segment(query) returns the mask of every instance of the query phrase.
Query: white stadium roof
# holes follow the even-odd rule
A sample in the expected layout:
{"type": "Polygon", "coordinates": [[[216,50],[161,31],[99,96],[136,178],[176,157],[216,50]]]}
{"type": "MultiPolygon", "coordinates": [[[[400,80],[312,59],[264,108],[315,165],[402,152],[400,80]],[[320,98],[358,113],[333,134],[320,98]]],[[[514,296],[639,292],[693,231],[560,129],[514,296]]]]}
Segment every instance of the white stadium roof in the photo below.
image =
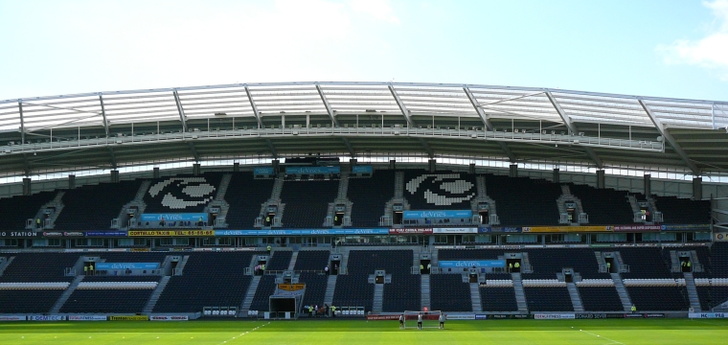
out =
{"type": "Polygon", "coordinates": [[[0,176],[26,176],[43,172],[69,172],[92,169],[117,169],[122,167],[170,162],[293,157],[312,153],[350,157],[403,156],[499,160],[512,163],[540,163],[584,166],[597,169],[667,170],[688,175],[728,175],[728,102],[647,97],[540,88],[462,84],[371,82],[293,82],[237,84],[108,92],[29,98],[0,101],[0,176]]]}

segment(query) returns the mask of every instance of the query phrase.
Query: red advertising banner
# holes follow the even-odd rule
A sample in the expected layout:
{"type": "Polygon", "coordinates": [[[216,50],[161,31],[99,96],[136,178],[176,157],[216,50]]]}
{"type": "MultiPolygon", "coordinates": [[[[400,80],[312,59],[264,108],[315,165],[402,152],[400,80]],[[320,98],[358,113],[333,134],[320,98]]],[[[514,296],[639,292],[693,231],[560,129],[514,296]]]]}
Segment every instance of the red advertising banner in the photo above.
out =
{"type": "Polygon", "coordinates": [[[614,231],[617,232],[656,232],[661,231],[662,227],[661,225],[622,225],[618,226],[614,226],[614,231]]]}
{"type": "Polygon", "coordinates": [[[433,234],[433,228],[390,228],[389,230],[389,234],[433,234]]]}

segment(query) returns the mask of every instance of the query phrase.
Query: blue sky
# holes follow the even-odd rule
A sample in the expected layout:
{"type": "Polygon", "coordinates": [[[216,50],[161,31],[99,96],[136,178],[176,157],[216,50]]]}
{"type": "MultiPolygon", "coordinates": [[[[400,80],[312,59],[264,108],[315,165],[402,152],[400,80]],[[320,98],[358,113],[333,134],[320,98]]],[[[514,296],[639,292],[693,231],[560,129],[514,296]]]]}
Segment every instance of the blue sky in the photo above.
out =
{"type": "Polygon", "coordinates": [[[0,100],[88,92],[252,82],[301,81],[384,81],[461,83],[560,88],[587,91],[728,101],[728,0],[702,1],[679,0],[545,1],[426,0],[422,1],[387,0],[171,1],[80,1],[0,0],[0,100]]]}

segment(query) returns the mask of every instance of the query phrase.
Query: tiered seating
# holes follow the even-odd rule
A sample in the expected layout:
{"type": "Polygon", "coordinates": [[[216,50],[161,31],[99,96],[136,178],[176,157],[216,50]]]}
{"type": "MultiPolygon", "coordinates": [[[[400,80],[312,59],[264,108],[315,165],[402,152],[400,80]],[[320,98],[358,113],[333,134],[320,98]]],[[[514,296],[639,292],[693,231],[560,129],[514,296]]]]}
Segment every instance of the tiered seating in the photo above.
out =
{"type": "Polygon", "coordinates": [[[217,173],[211,173],[200,176],[173,177],[154,180],[144,197],[144,201],[147,205],[144,213],[190,213],[203,212],[208,203],[213,200],[215,196],[222,177],[222,175],[217,173]]]}
{"type": "Polygon", "coordinates": [[[622,311],[624,310],[617,292],[614,287],[578,287],[582,302],[585,311],[597,311],[601,312],[616,311],[622,311]]]}
{"type": "Polygon", "coordinates": [[[728,278],[728,242],[714,242],[710,250],[711,254],[711,263],[712,277],[728,278]]]}
{"type": "Polygon", "coordinates": [[[672,278],[668,264],[664,261],[660,252],[660,248],[656,247],[644,247],[640,248],[618,248],[624,263],[630,266],[630,272],[621,274],[623,278],[639,278],[643,279],[648,278],[672,278]]]}
{"type": "Polygon", "coordinates": [[[185,265],[183,275],[172,277],[154,308],[154,312],[200,312],[204,306],[240,306],[252,276],[244,275],[244,269],[250,265],[253,255],[261,253],[243,252],[205,252],[203,253],[187,253],[189,259],[185,265]]]}
{"type": "Polygon", "coordinates": [[[504,254],[504,250],[480,249],[440,249],[438,252],[438,260],[494,260],[498,259],[498,256],[504,254]]]}
{"type": "Polygon", "coordinates": [[[270,198],[272,189],[274,183],[274,179],[254,179],[252,173],[246,172],[232,174],[231,180],[225,195],[225,199],[229,205],[229,210],[226,216],[226,221],[230,229],[249,229],[253,227],[255,220],[260,214],[261,208],[261,204],[270,198]]]}
{"type": "Polygon", "coordinates": [[[180,254],[171,253],[165,252],[101,252],[103,253],[94,254],[94,256],[98,256],[106,262],[114,263],[119,262],[157,262],[162,263],[167,255],[182,255],[180,254]]]}
{"type": "Polygon", "coordinates": [[[117,183],[107,183],[94,186],[87,186],[67,191],[62,198],[64,207],[55,222],[55,229],[68,231],[109,229],[113,218],[117,217],[123,205],[133,200],[141,182],[137,181],[124,181],[117,183]]]}
{"type": "Polygon", "coordinates": [[[573,311],[573,306],[568,291],[565,287],[524,287],[524,290],[529,311],[533,312],[540,311],[573,311]]]}
{"type": "Polygon", "coordinates": [[[270,306],[269,303],[269,298],[275,291],[276,284],[275,283],[276,276],[271,274],[262,276],[259,283],[251,305],[249,310],[268,311],[270,306]]]}
{"type": "Polygon", "coordinates": [[[413,261],[413,254],[412,250],[352,250],[349,255],[348,268],[349,274],[373,274],[375,270],[384,269],[389,274],[410,274],[413,261]]]}
{"type": "Polygon", "coordinates": [[[655,203],[656,207],[663,215],[663,222],[667,224],[709,224],[711,221],[711,208],[709,200],[698,200],[682,199],[675,197],[655,197],[655,203]]]}
{"type": "Polygon", "coordinates": [[[376,227],[379,223],[379,219],[384,213],[385,204],[393,197],[394,189],[394,171],[388,170],[378,170],[369,178],[350,178],[348,188],[348,199],[353,203],[351,211],[352,225],[359,227],[376,227]]]}
{"type": "Polygon", "coordinates": [[[545,248],[541,249],[527,249],[529,260],[534,273],[524,275],[524,279],[556,279],[556,273],[561,273],[563,268],[573,268],[575,273],[579,273],[583,278],[588,279],[609,278],[609,273],[599,273],[599,267],[593,250],[589,248],[571,248],[567,249],[559,248],[545,248]]]}
{"type": "Polygon", "coordinates": [[[64,276],[65,269],[73,266],[79,258],[79,253],[19,253],[14,254],[15,258],[0,277],[0,282],[71,282],[73,277],[64,276]]]}
{"type": "Polygon", "coordinates": [[[328,265],[329,261],[330,252],[326,250],[307,250],[305,251],[299,251],[295,265],[293,270],[300,271],[323,270],[326,265],[328,265]]]}
{"type": "Polygon", "coordinates": [[[484,287],[480,287],[479,289],[481,300],[482,310],[488,312],[500,312],[517,311],[518,309],[517,303],[515,297],[515,290],[511,287],[491,287],[488,286],[484,287]]]}
{"type": "Polygon", "coordinates": [[[413,210],[444,209],[458,210],[471,209],[470,200],[477,195],[477,190],[474,176],[469,174],[446,172],[428,173],[422,170],[407,170],[404,175],[405,187],[404,195],[413,210]]]}
{"type": "Polygon", "coordinates": [[[436,274],[430,276],[431,306],[431,310],[440,310],[454,312],[458,311],[467,312],[471,312],[472,308],[470,290],[468,283],[463,283],[461,274],[436,274]]]}
{"type": "Polygon", "coordinates": [[[272,253],[274,254],[270,257],[265,269],[268,271],[275,270],[287,270],[289,266],[292,256],[292,251],[279,250],[272,253]]]}
{"type": "Polygon", "coordinates": [[[323,306],[327,286],[328,276],[322,273],[310,272],[301,272],[299,278],[299,283],[306,283],[306,290],[303,301],[303,305],[316,305],[323,306]]]}
{"type": "Polygon", "coordinates": [[[363,306],[366,311],[371,311],[373,302],[374,288],[373,284],[368,283],[368,275],[356,274],[352,275],[351,273],[346,275],[340,275],[337,277],[337,281],[333,299],[333,305],[340,306],[363,306]]]}
{"type": "Polygon", "coordinates": [[[698,294],[702,311],[706,311],[709,310],[717,304],[713,301],[712,290],[710,286],[698,286],[696,287],[698,294]]]}
{"type": "Polygon", "coordinates": [[[698,293],[700,298],[701,305],[702,311],[707,311],[714,307],[719,305],[728,300],[728,286],[697,286],[698,293]]]}
{"type": "Polygon", "coordinates": [[[141,276],[137,275],[123,276],[88,275],[83,278],[83,283],[96,282],[107,282],[111,283],[122,282],[158,282],[161,278],[161,276],[141,276]]]}
{"type": "Polygon", "coordinates": [[[390,308],[394,308],[397,304],[413,305],[409,298],[403,296],[396,290],[405,288],[417,290],[410,294],[419,296],[419,285],[411,286],[415,284],[410,272],[413,261],[413,250],[353,250],[349,253],[348,268],[348,274],[338,276],[334,300],[334,305],[364,305],[368,311],[371,307],[374,286],[368,282],[369,275],[374,274],[376,270],[382,269],[392,276],[392,286],[384,285],[384,303],[390,308]],[[363,297],[370,299],[363,304],[341,304],[345,301],[360,303],[362,299],[357,295],[361,293],[363,297]],[[356,287],[357,282],[362,286],[356,287]]]}
{"type": "Polygon", "coordinates": [[[0,313],[48,313],[58,299],[64,291],[59,289],[47,290],[8,290],[0,289],[0,313]]]}
{"type": "Polygon", "coordinates": [[[289,180],[284,183],[281,195],[282,201],[285,205],[282,222],[284,227],[305,228],[321,228],[327,215],[328,204],[334,201],[337,195],[338,189],[338,180],[324,181],[295,181],[289,180]]]}
{"type": "Polygon", "coordinates": [[[62,313],[140,313],[143,309],[153,291],[152,289],[116,289],[112,290],[106,289],[93,290],[89,289],[75,289],[60,311],[62,313]]]}
{"type": "Polygon", "coordinates": [[[559,185],[542,180],[534,180],[527,178],[511,178],[506,176],[492,175],[486,175],[487,195],[496,201],[498,215],[502,225],[558,225],[559,213],[556,201],[562,193],[559,185]]]}
{"type": "MultiPolygon", "coordinates": [[[[79,257],[78,253],[20,253],[14,254],[15,258],[6,269],[0,279],[2,283],[20,282],[24,283],[57,282],[71,282],[74,278],[64,276],[64,269],[73,266],[79,257]]],[[[0,289],[0,313],[48,313],[64,290],[60,289],[0,289]]],[[[4,257],[10,258],[11,254],[4,257]]]]}
{"type": "MultiPolygon", "coordinates": [[[[685,246],[687,247],[671,248],[669,250],[683,251],[693,251],[697,254],[698,262],[703,266],[704,272],[693,272],[694,278],[708,278],[712,276],[712,268],[711,259],[710,248],[706,246],[685,246]]],[[[668,250],[667,248],[663,250],[668,250]]]]}
{"type": "Polygon", "coordinates": [[[626,287],[631,299],[632,303],[637,307],[638,311],[683,310],[688,310],[689,306],[687,299],[677,287],[656,287],[626,287]]]}
{"type": "Polygon", "coordinates": [[[590,224],[596,225],[633,224],[633,213],[627,198],[627,193],[623,191],[617,191],[613,189],[599,189],[584,185],[580,185],[570,184],[570,192],[580,199],[584,212],[589,215],[590,224]]]}
{"type": "Polygon", "coordinates": [[[21,230],[25,229],[26,220],[35,217],[41,206],[52,200],[57,192],[42,192],[28,196],[17,196],[10,198],[6,198],[0,199],[0,224],[0,229],[7,230],[21,230]]]}
{"type": "Polygon", "coordinates": [[[419,275],[407,274],[396,274],[392,276],[391,283],[384,285],[383,308],[383,312],[397,312],[405,310],[420,310],[421,298],[421,283],[419,275]]]}

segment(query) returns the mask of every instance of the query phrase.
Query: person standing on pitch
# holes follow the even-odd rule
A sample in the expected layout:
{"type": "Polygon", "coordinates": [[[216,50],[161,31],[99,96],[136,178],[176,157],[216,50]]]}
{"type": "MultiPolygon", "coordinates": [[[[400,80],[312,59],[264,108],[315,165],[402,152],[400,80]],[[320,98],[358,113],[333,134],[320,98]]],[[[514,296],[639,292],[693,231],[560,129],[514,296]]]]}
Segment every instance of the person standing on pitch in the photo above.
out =
{"type": "Polygon", "coordinates": [[[443,329],[445,328],[445,324],[446,316],[444,313],[441,313],[439,317],[439,329],[443,329]]]}
{"type": "Polygon", "coordinates": [[[399,325],[400,329],[403,329],[404,327],[404,314],[400,314],[399,319],[399,325]]]}
{"type": "Polygon", "coordinates": [[[418,315],[417,322],[417,326],[419,330],[422,330],[422,326],[423,318],[422,313],[419,313],[418,315]]]}

